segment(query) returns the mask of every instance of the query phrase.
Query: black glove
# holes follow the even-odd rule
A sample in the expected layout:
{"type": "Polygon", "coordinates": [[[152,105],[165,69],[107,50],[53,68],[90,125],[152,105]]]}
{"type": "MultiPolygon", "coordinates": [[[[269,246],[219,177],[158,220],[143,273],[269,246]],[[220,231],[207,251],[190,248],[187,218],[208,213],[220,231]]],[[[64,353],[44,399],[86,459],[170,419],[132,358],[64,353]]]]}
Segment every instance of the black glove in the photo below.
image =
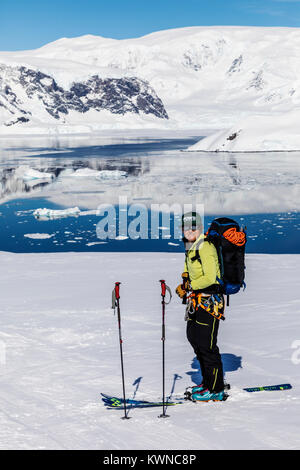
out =
{"type": "Polygon", "coordinates": [[[182,285],[183,289],[187,291],[187,292],[191,290],[191,288],[189,276],[188,272],[183,272],[182,275],[182,281],[183,279],[182,285]]]}
{"type": "Polygon", "coordinates": [[[185,273],[182,273],[182,278],[183,282],[177,286],[176,290],[175,291],[178,296],[182,299],[184,298],[191,289],[190,283],[189,280],[189,275],[187,272],[183,272],[185,273]]]}

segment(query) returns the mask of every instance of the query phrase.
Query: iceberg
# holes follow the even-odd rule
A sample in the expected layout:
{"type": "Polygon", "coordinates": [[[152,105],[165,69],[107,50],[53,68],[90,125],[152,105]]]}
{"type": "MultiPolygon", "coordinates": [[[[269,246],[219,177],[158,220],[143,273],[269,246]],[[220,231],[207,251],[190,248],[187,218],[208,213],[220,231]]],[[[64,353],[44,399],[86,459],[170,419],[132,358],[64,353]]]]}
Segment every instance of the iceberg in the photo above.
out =
{"type": "Polygon", "coordinates": [[[80,215],[80,209],[77,207],[72,207],[74,208],[70,208],[58,210],[54,210],[45,208],[41,208],[37,209],[33,212],[34,217],[42,220],[55,219],[69,217],[76,217],[80,215]]]}
{"type": "Polygon", "coordinates": [[[128,174],[124,171],[116,170],[96,170],[89,168],[81,168],[83,169],[78,169],[74,171],[70,169],[65,170],[61,173],[60,178],[96,178],[97,180],[101,180],[118,179],[126,176],[128,174]]]}
{"type": "Polygon", "coordinates": [[[116,179],[122,178],[127,176],[127,174],[125,171],[115,170],[103,170],[99,171],[97,176],[96,177],[97,180],[101,180],[116,179]]]}
{"type": "Polygon", "coordinates": [[[32,239],[42,240],[43,239],[49,239],[53,237],[54,235],[55,234],[41,233],[27,233],[29,234],[24,234],[24,237],[32,239]]]}
{"type": "Polygon", "coordinates": [[[40,171],[33,169],[29,169],[25,171],[22,178],[24,181],[28,181],[41,179],[46,180],[44,179],[50,180],[48,179],[52,180],[54,177],[54,175],[50,173],[40,171]]]}

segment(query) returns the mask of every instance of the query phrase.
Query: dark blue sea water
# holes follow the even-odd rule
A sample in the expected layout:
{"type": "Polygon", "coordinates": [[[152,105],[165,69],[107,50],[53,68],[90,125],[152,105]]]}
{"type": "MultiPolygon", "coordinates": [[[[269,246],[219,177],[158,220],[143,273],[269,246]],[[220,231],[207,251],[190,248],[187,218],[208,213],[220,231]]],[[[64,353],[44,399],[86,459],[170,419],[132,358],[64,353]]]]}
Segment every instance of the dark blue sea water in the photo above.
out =
{"type": "MultiPolygon", "coordinates": [[[[183,246],[180,240],[174,237],[174,215],[171,216],[170,235],[167,230],[159,229],[159,239],[151,239],[150,226],[149,227],[149,239],[142,239],[102,240],[97,237],[96,227],[101,218],[96,215],[73,217],[51,220],[38,220],[32,215],[32,211],[38,207],[45,207],[56,210],[58,206],[46,200],[34,198],[32,199],[18,199],[1,205],[1,220],[0,251],[25,252],[51,252],[80,251],[90,252],[95,251],[134,251],[179,252],[183,251],[183,246]],[[50,239],[33,239],[24,237],[25,234],[44,233],[52,235],[50,239]]],[[[299,253],[300,219],[300,212],[291,212],[287,213],[275,213],[239,215],[221,214],[233,218],[246,228],[248,241],[247,246],[247,253],[299,253]]],[[[204,217],[205,231],[215,216],[219,218],[220,214],[211,214],[204,217]]],[[[133,218],[128,217],[129,224],[133,218]]]]}

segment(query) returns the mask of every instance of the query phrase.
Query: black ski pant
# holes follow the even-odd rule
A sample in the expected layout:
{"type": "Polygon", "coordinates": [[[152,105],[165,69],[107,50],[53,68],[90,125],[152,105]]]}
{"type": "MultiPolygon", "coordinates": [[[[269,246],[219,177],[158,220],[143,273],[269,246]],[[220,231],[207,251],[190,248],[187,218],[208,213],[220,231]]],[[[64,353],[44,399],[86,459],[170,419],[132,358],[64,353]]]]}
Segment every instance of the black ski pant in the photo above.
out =
{"type": "Polygon", "coordinates": [[[222,361],[217,344],[217,338],[220,320],[215,318],[205,310],[200,307],[198,307],[195,313],[188,318],[187,325],[187,338],[193,348],[201,367],[204,388],[207,388],[211,392],[217,393],[224,390],[224,382],[222,361]]]}

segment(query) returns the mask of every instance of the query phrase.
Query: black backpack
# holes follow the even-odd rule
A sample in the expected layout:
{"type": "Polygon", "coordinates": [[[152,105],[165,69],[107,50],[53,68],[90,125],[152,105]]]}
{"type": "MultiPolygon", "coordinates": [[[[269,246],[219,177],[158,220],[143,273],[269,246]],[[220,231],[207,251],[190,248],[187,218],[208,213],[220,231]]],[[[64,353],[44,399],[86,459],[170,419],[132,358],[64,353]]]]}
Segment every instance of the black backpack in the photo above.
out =
{"type": "Polygon", "coordinates": [[[247,287],[244,281],[245,275],[245,247],[247,240],[245,229],[241,229],[238,223],[232,219],[224,217],[220,218],[214,219],[209,228],[206,234],[206,240],[214,244],[217,251],[220,265],[221,279],[217,279],[221,285],[221,289],[223,294],[227,295],[227,306],[229,303],[229,295],[235,294],[239,292],[241,287],[247,287]]]}

